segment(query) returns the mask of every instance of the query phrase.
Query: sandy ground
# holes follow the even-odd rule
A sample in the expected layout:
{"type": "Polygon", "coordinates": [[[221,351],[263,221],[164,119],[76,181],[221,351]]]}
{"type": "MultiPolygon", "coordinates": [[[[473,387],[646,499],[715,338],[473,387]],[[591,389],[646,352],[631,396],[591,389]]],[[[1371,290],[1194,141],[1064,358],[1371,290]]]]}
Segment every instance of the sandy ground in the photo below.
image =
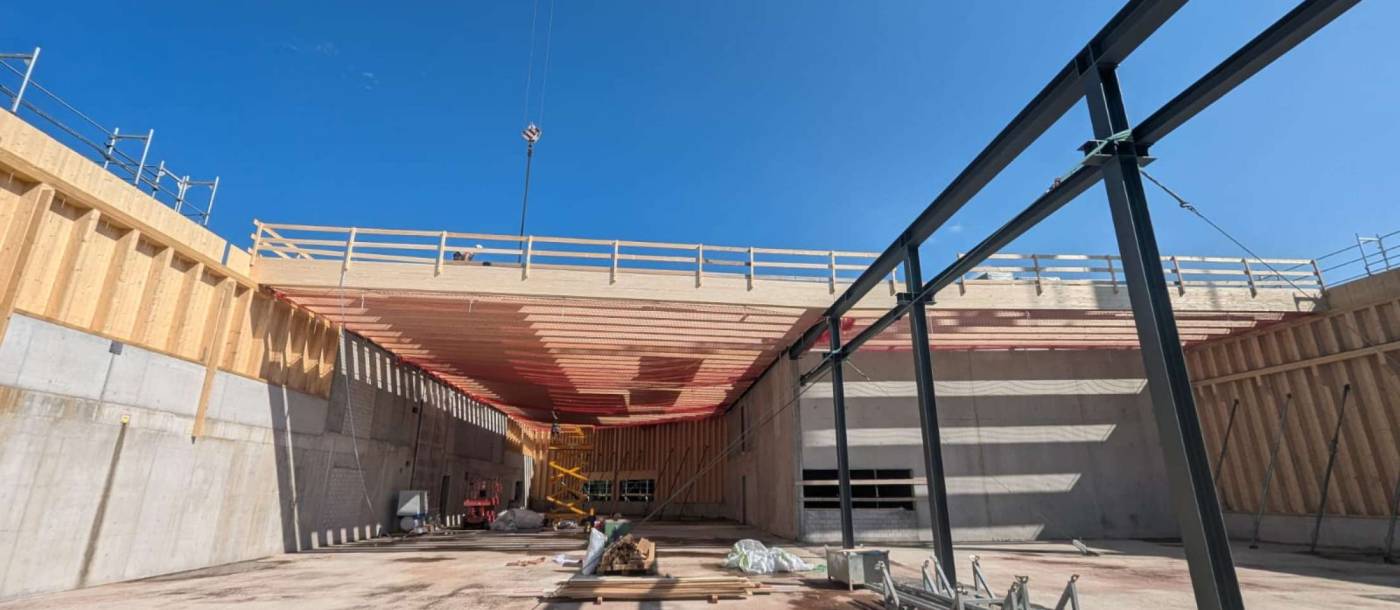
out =
{"type": "MultiPolygon", "coordinates": [[[[594,604],[547,602],[539,598],[574,572],[549,560],[524,566],[506,564],[564,553],[582,554],[582,534],[534,533],[506,534],[466,531],[407,539],[381,539],[195,571],[3,602],[0,609],[89,607],[126,608],[224,607],[321,609],[403,607],[450,608],[592,608],[594,604]]],[[[964,546],[957,549],[960,581],[970,580],[969,557],[979,555],[993,591],[1004,592],[1016,575],[1029,576],[1033,602],[1053,607],[1071,574],[1079,574],[1080,599],[1086,608],[1148,608],[1159,610],[1194,607],[1180,546],[1136,541],[1092,543],[1104,555],[1085,557],[1067,544],[1048,543],[964,546]]],[[[676,576],[723,574],[720,563],[733,541],[750,536],[786,547],[823,569],[810,573],[756,578],[774,587],[771,594],[710,604],[703,602],[605,602],[605,608],[879,608],[879,599],[868,591],[849,592],[826,581],[821,546],[799,545],[765,536],[750,528],[722,523],[650,523],[637,530],[657,543],[660,571],[676,576]]],[[[1238,544],[1235,556],[1247,605],[1252,608],[1378,608],[1400,610],[1400,566],[1382,564],[1376,557],[1313,557],[1282,546],[1250,550],[1238,544]]],[[[890,547],[895,576],[916,581],[928,548],[890,547]]]]}

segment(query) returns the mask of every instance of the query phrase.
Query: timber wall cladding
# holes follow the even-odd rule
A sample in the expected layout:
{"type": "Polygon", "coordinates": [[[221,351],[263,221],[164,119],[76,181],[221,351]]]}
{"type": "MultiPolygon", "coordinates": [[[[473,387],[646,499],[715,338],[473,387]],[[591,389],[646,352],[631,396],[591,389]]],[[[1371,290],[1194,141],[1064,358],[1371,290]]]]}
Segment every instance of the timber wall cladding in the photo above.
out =
{"type": "Polygon", "coordinates": [[[46,185],[26,182],[11,173],[4,178],[0,196],[0,303],[5,322],[13,311],[232,373],[286,385],[302,392],[327,396],[336,352],[336,331],[328,322],[258,291],[254,283],[223,265],[202,263],[200,253],[172,240],[107,218],[100,209],[86,206],[46,185]]]}
{"type": "MultiPolygon", "coordinates": [[[[726,433],[724,417],[712,417],[705,419],[657,425],[608,428],[581,428],[582,435],[573,443],[590,448],[585,451],[563,451],[549,457],[567,469],[580,465],[590,480],[609,480],[615,499],[622,479],[655,479],[655,503],[663,502],[704,469],[708,468],[672,501],[677,504],[718,504],[724,501],[724,469],[719,456],[723,455],[726,433]]],[[[545,483],[551,474],[546,459],[535,463],[535,480],[542,483],[532,486],[531,496],[539,501],[556,491],[545,483]]]]}
{"type": "Polygon", "coordinates": [[[1293,395],[1265,512],[1288,514],[1312,514],[1317,510],[1331,439],[1336,424],[1344,383],[1351,386],[1325,513],[1336,515],[1389,517],[1391,498],[1400,476],[1400,320],[1400,300],[1391,295],[1388,300],[1272,326],[1234,338],[1202,344],[1186,352],[1213,467],[1217,463],[1234,399],[1241,401],[1218,482],[1222,503],[1228,511],[1257,512],[1273,439],[1278,435],[1280,411],[1288,394],[1293,395]]]}

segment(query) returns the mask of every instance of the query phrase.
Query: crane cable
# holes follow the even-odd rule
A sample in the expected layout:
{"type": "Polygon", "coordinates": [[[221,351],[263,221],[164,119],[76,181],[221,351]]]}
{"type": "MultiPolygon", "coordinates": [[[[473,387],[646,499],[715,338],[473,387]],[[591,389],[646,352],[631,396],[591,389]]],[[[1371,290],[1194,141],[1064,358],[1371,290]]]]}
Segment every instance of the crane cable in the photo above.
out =
{"type": "MultiPolygon", "coordinates": [[[[526,125],[520,134],[526,143],[526,153],[519,234],[523,240],[525,233],[529,192],[531,181],[531,170],[534,146],[541,138],[552,43],[552,34],[555,12],[555,0],[550,0],[546,31],[544,38],[544,52],[538,108],[535,121],[530,119],[531,93],[535,68],[535,50],[537,46],[536,36],[539,7],[539,0],[535,0],[533,5],[530,30],[530,43],[528,52],[526,82],[523,103],[522,120],[526,125]]],[[[521,258],[523,263],[523,252],[521,258]]]]}

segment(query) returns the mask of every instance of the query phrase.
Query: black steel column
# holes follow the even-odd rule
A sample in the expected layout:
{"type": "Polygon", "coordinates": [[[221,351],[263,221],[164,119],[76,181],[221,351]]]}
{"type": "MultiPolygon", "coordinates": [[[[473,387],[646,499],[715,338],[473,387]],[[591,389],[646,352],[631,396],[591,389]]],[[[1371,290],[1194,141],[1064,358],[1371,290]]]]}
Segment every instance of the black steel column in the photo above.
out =
{"type": "MultiPolygon", "coordinates": [[[[940,565],[950,582],[957,583],[948,511],[946,480],[941,449],[941,437],[937,412],[933,372],[925,304],[923,300],[916,299],[910,304],[909,313],[924,457],[924,467],[935,551],[940,565]]],[[[906,247],[905,270],[905,290],[909,298],[920,293],[923,283],[919,253],[916,244],[906,247]]]]}
{"type": "MultiPolygon", "coordinates": [[[[1139,170],[1139,152],[1131,141],[1105,148],[1113,157],[1105,162],[1103,174],[1135,320],[1154,413],[1165,460],[1172,501],[1183,540],[1197,606],[1207,610],[1244,608],[1198,417],[1139,170]]],[[[1096,139],[1104,140],[1129,129],[1114,65],[1080,66],[1085,71],[1086,97],[1096,139]]]]}
{"type": "Polygon", "coordinates": [[[848,451],[846,417],[844,399],[843,363],[844,359],[841,353],[840,324],[840,317],[829,317],[827,321],[833,362],[831,371],[832,396],[834,411],[834,429],[838,476],[842,539],[842,548],[854,548],[855,544],[852,517],[852,503],[848,451]]]}

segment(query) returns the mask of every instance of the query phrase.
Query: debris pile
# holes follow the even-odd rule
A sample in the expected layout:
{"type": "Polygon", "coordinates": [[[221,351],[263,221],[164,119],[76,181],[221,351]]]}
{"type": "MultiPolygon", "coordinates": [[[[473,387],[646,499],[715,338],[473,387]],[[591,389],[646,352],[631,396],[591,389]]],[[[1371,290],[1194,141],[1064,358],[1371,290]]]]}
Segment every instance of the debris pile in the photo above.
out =
{"type": "Polygon", "coordinates": [[[655,572],[655,546],[653,542],[645,538],[640,538],[627,534],[611,544],[604,552],[596,570],[600,574],[651,574],[655,572]]]}

